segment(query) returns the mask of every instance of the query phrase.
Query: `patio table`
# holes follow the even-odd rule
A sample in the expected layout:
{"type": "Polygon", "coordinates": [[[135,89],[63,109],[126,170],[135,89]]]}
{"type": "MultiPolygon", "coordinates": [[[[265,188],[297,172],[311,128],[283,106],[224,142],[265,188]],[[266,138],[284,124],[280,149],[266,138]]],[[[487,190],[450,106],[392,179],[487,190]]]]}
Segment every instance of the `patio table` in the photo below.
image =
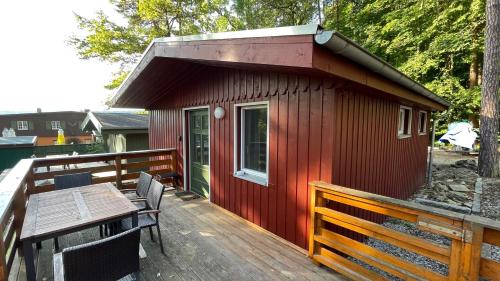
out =
{"type": "Polygon", "coordinates": [[[30,195],[20,239],[23,245],[23,250],[26,266],[27,281],[36,281],[36,272],[35,255],[38,252],[33,250],[33,244],[49,239],[126,218],[131,217],[133,226],[137,226],[138,220],[138,209],[117,189],[110,183],[96,184],[36,194],[30,195]]]}

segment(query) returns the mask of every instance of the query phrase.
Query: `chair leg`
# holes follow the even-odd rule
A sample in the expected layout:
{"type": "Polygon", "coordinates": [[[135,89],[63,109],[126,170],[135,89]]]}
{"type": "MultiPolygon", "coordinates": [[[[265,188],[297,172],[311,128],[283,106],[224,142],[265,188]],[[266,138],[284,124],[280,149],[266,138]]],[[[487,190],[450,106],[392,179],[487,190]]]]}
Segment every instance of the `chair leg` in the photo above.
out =
{"type": "Polygon", "coordinates": [[[58,237],[55,237],[54,240],[54,248],[55,252],[59,252],[59,248],[58,237]]]}
{"type": "Polygon", "coordinates": [[[103,238],[104,236],[103,225],[99,225],[99,228],[100,238],[103,238]]]}
{"type": "Polygon", "coordinates": [[[153,235],[152,227],[150,225],[149,227],[150,237],[153,242],[155,241],[153,235]]]}
{"type": "Polygon", "coordinates": [[[165,256],[165,254],[162,241],[161,233],[160,229],[159,224],[156,224],[157,231],[158,233],[158,237],[161,249],[161,251],[165,256]]]}

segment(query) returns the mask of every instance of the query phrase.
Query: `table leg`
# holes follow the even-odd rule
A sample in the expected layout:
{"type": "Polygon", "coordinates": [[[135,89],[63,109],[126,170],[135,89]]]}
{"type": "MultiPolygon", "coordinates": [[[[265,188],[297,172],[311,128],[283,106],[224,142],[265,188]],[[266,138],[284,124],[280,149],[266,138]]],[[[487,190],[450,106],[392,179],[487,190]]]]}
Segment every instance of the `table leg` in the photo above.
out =
{"type": "Polygon", "coordinates": [[[138,214],[136,211],[132,216],[132,227],[134,228],[138,226],[138,214]]]}
{"type": "Polygon", "coordinates": [[[26,268],[26,273],[27,281],[36,281],[36,273],[34,255],[32,242],[28,240],[27,241],[23,241],[23,251],[26,268]]]}

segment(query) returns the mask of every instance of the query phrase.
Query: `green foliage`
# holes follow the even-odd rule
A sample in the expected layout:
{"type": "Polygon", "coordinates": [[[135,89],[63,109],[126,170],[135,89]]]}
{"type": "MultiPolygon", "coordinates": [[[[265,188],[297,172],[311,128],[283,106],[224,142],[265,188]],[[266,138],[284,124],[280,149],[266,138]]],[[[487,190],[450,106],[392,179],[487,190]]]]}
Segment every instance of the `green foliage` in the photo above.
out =
{"type": "Polygon", "coordinates": [[[305,24],[318,21],[319,16],[319,3],[322,8],[321,17],[325,28],[338,30],[409,76],[452,103],[452,108],[438,116],[442,130],[448,122],[465,119],[477,120],[480,104],[480,77],[484,44],[485,10],[485,0],[306,0],[302,1],[286,0],[110,0],[118,12],[127,22],[122,26],[113,22],[100,11],[92,18],[86,18],[76,15],[80,30],[86,31],[84,36],[73,36],[68,42],[75,47],[82,59],[98,58],[103,61],[118,64],[119,68],[106,88],[115,89],[122,83],[131,67],[154,38],[171,36],[305,24]]]}
{"type": "Polygon", "coordinates": [[[484,42],[485,0],[443,0],[439,1],[421,0],[406,0],[402,1],[388,0],[335,0],[325,8],[325,27],[338,30],[399,69],[410,77],[420,82],[440,96],[451,102],[451,108],[438,116],[442,126],[453,121],[465,119],[477,119],[480,106],[480,89],[470,74],[472,70],[479,77],[481,66],[484,42]]]}
{"type": "Polygon", "coordinates": [[[131,67],[154,38],[247,29],[281,26],[306,24],[313,20],[317,10],[317,1],[311,0],[304,1],[286,0],[277,1],[271,0],[120,0],[110,0],[116,10],[126,21],[126,25],[120,25],[112,21],[101,10],[92,18],[87,18],[75,14],[78,24],[78,29],[84,31],[84,36],[73,35],[70,39],[69,44],[75,47],[80,58],[85,59],[97,58],[103,61],[120,65],[119,69],[113,76],[111,81],[105,86],[108,90],[117,88],[126,77],[131,67]]]}

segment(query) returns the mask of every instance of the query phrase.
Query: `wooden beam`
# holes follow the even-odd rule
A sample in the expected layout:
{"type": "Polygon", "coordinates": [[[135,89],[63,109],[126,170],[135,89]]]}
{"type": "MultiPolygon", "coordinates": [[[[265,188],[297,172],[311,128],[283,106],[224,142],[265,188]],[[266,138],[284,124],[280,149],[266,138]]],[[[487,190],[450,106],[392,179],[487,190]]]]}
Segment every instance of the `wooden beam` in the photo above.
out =
{"type": "Polygon", "coordinates": [[[430,99],[408,89],[390,80],[359,65],[340,55],[331,52],[324,48],[318,46],[314,46],[312,61],[312,68],[358,83],[397,97],[401,99],[421,105],[430,109],[442,111],[446,109],[446,107],[430,99]]]}

